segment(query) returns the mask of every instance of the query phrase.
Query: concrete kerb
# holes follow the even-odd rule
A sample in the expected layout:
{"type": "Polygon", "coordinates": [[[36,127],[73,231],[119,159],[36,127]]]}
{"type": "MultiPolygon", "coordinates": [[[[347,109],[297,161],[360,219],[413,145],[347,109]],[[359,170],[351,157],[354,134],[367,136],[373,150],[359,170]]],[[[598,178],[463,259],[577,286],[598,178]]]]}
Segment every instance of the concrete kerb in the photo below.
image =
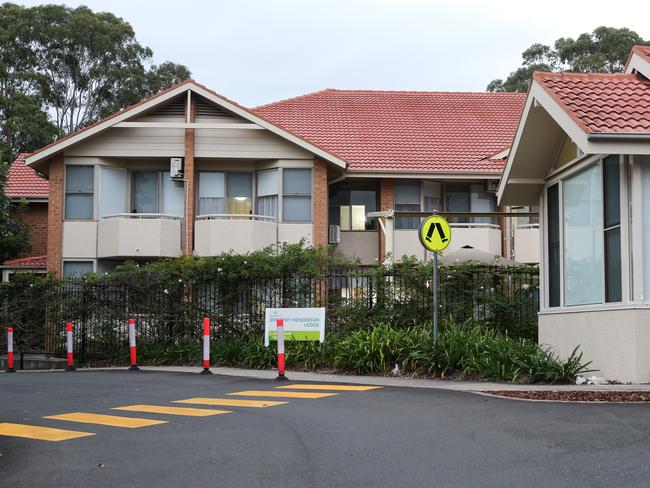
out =
{"type": "MultiPolygon", "coordinates": [[[[343,375],[327,373],[319,373],[292,371],[287,371],[287,377],[293,381],[327,382],[363,384],[380,386],[422,388],[466,392],[519,391],[650,391],[650,384],[577,385],[548,385],[458,381],[399,377],[343,375]]],[[[254,370],[235,368],[213,367],[209,370],[217,375],[274,380],[278,374],[276,370],[254,370]]],[[[141,370],[148,371],[183,373],[199,373],[202,369],[198,367],[176,366],[140,366],[141,370]]],[[[123,370],[125,368],[84,368],[79,371],[123,370]]]]}

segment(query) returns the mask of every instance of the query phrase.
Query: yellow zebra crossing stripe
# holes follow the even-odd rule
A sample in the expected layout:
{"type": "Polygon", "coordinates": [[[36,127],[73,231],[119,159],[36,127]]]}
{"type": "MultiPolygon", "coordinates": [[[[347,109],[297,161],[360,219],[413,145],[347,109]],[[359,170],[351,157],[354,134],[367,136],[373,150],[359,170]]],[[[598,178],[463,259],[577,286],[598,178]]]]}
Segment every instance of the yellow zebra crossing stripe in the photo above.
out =
{"type": "Polygon", "coordinates": [[[196,408],[174,407],[141,404],[139,405],[134,405],[119,407],[113,407],[112,410],[133,411],[138,412],[166,414],[184,416],[203,417],[222,414],[232,413],[231,411],[223,410],[196,408]]]}
{"type": "Polygon", "coordinates": [[[291,398],[312,399],[317,399],[337,395],[337,393],[305,392],[281,391],[262,391],[248,390],[250,391],[245,391],[230,393],[226,395],[242,396],[265,397],[291,398]]]}
{"type": "Polygon", "coordinates": [[[329,384],[290,384],[292,385],[279,386],[274,388],[281,389],[290,389],[313,390],[347,391],[366,391],[384,388],[381,386],[353,385],[329,384]]]}
{"type": "Polygon", "coordinates": [[[260,400],[262,401],[250,400],[231,399],[211,398],[198,397],[196,398],[192,398],[181,400],[173,401],[173,403],[196,404],[202,405],[217,406],[241,407],[264,408],[274,406],[287,404],[289,402],[280,401],[260,400]]]}
{"type": "Polygon", "coordinates": [[[109,415],[76,412],[45,417],[43,418],[75,422],[102,425],[115,427],[132,428],[136,428],[154,425],[158,424],[167,423],[167,421],[154,420],[141,418],[125,417],[109,415]]]}
{"type": "Polygon", "coordinates": [[[9,423],[0,423],[0,436],[16,437],[39,440],[50,441],[62,441],[77,438],[96,435],[94,433],[80,432],[32,425],[9,423]]]}

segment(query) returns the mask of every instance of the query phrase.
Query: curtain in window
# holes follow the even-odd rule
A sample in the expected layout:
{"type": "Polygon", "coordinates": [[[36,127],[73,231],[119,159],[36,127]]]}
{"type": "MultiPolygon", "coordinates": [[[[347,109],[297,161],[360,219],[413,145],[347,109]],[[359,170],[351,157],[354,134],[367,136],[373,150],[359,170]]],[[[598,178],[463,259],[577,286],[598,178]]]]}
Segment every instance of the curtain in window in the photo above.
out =
{"type": "Polygon", "coordinates": [[[257,183],[256,214],[276,218],[277,220],[278,184],[278,170],[266,170],[257,172],[257,183]]]}
{"type": "Polygon", "coordinates": [[[184,217],[184,186],[182,182],[173,181],[170,177],[170,172],[166,171],[162,173],[162,213],[169,215],[180,217],[184,217]]]}
{"type": "Polygon", "coordinates": [[[228,205],[227,214],[252,214],[252,174],[248,173],[227,173],[227,184],[226,188],[228,205]]]}
{"type": "Polygon", "coordinates": [[[225,205],[225,174],[221,172],[199,172],[199,192],[198,215],[223,214],[226,212],[225,205]]]}
{"type": "Polygon", "coordinates": [[[99,208],[98,212],[100,218],[113,214],[126,213],[129,211],[127,206],[128,174],[126,169],[100,166],[100,183],[99,208]]]}
{"type": "Polygon", "coordinates": [[[564,253],[564,296],[565,306],[603,303],[603,211],[601,173],[601,166],[599,164],[563,181],[564,253]]]}
{"type": "Polygon", "coordinates": [[[133,174],[133,213],[158,213],[158,188],[159,172],[155,171],[138,171],[133,174]]]}
{"type": "MultiPolygon", "coordinates": [[[[494,212],[496,209],[496,199],[495,194],[485,191],[485,184],[471,184],[470,207],[472,212],[494,212]]],[[[496,218],[490,217],[474,217],[473,221],[477,223],[485,223],[496,224],[496,218]]]]}
{"type": "MultiPolygon", "coordinates": [[[[396,211],[420,211],[420,183],[417,181],[413,182],[400,182],[395,185],[394,192],[394,205],[396,211]]],[[[420,217],[397,217],[395,220],[395,229],[416,229],[419,227],[420,217]]]]}

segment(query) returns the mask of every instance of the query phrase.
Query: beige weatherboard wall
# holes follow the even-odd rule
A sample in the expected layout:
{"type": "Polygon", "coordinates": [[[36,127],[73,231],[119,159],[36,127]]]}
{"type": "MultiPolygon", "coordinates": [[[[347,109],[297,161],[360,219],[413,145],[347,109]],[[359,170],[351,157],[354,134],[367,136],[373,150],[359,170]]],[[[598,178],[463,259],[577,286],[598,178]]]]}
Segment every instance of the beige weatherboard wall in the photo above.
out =
{"type": "Polygon", "coordinates": [[[534,80],[498,192],[500,205],[540,205],[540,276],[541,288],[539,322],[539,342],[548,345],[564,359],[578,347],[585,361],[592,361],[590,367],[605,378],[626,382],[650,382],[650,236],[650,139],[642,137],[607,137],[589,138],[567,112],[534,80]]]}

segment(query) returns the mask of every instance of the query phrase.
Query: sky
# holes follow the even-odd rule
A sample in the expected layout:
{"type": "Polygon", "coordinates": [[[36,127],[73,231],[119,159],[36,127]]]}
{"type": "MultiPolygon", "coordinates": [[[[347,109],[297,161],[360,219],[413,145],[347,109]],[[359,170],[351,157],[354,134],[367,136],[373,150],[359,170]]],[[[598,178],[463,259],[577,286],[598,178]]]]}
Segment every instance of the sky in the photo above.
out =
{"type": "MultiPolygon", "coordinates": [[[[613,4],[610,0],[546,0],[542,2],[499,0],[193,0],[87,0],[82,2],[49,0],[71,6],[86,5],[95,11],[110,11],[131,24],[140,43],[153,49],[156,64],[168,60],[185,64],[189,67],[195,80],[233,100],[250,107],[327,88],[438,91],[483,91],[491,80],[504,77],[521,65],[521,52],[535,42],[552,45],[558,37],[575,37],[602,25],[631,28],[645,39],[650,39],[650,2],[619,0],[613,4]]],[[[31,6],[45,2],[12,0],[22,5],[31,6]]]]}

